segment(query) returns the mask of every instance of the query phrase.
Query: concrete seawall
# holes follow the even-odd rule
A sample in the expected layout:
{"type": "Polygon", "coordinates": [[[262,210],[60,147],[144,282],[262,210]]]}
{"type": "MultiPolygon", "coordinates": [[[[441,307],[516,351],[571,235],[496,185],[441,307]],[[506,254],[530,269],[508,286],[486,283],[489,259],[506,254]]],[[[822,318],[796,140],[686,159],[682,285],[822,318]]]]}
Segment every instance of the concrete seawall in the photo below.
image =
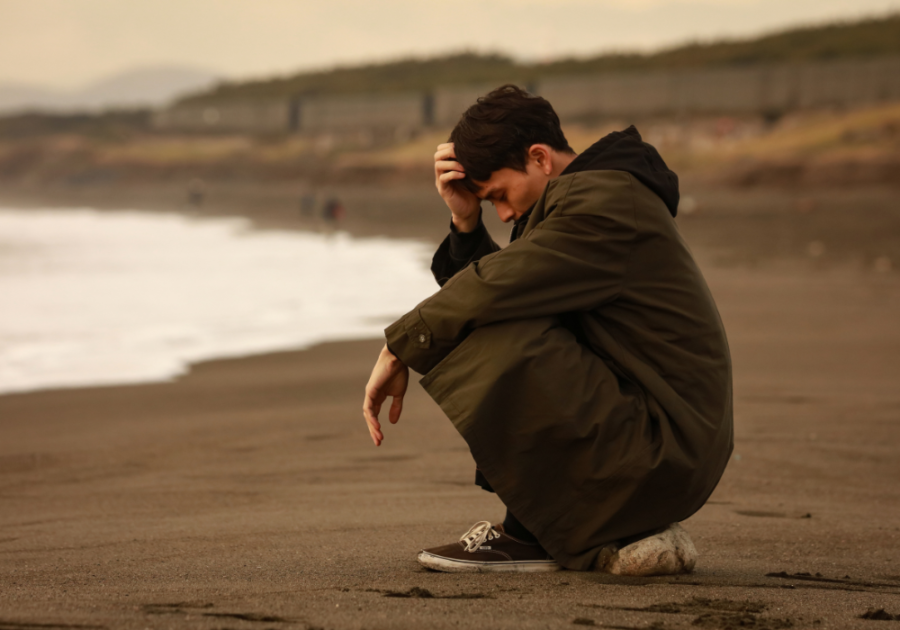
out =
{"type": "MultiPolygon", "coordinates": [[[[900,100],[900,55],[872,59],[714,69],[546,77],[528,89],[549,99],[564,122],[614,117],[627,119],[663,115],[777,115],[794,110],[867,105],[900,100]]],[[[186,131],[234,131],[251,133],[354,134],[364,141],[401,139],[426,128],[449,128],[477,97],[491,90],[495,84],[438,87],[434,91],[342,96],[297,96],[279,99],[212,102],[201,105],[176,105],[156,112],[154,123],[159,129],[186,131]]]]}

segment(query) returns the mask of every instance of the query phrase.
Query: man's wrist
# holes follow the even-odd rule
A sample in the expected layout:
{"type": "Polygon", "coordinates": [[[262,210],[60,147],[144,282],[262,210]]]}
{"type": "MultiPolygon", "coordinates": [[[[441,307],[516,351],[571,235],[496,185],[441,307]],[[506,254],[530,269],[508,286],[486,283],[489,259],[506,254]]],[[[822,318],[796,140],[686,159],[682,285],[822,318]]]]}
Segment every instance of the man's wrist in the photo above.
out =
{"type": "Polygon", "coordinates": [[[398,356],[397,356],[386,343],[383,349],[383,354],[387,357],[389,361],[393,363],[393,362],[402,363],[398,356]]]}
{"type": "Polygon", "coordinates": [[[464,219],[460,218],[455,215],[452,215],[452,222],[458,233],[470,233],[475,231],[478,227],[480,219],[480,211],[471,216],[464,219]]]}

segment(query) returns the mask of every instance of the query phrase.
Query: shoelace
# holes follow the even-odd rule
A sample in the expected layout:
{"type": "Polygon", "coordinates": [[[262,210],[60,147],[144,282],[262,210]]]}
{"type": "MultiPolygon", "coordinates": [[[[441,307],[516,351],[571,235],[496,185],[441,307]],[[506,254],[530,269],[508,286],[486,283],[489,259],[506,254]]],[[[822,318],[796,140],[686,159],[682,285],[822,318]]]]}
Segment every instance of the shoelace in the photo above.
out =
{"type": "Polygon", "coordinates": [[[472,553],[476,552],[487,541],[499,538],[501,534],[487,521],[481,521],[474,524],[458,541],[466,544],[465,551],[472,553]]]}

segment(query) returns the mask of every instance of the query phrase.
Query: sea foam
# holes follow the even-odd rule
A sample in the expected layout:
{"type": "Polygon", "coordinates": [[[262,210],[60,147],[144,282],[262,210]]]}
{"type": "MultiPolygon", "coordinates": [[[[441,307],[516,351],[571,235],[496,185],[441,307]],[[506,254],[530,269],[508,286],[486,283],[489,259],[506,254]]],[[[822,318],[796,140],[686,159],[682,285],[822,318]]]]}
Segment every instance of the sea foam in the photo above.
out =
{"type": "Polygon", "coordinates": [[[354,238],[344,234],[258,231],[244,219],[196,219],[179,215],[73,209],[33,210],[0,209],[0,392],[166,380],[185,372],[189,362],[305,347],[323,341],[379,337],[386,325],[437,289],[426,264],[432,248],[424,243],[376,238],[354,238]]]}

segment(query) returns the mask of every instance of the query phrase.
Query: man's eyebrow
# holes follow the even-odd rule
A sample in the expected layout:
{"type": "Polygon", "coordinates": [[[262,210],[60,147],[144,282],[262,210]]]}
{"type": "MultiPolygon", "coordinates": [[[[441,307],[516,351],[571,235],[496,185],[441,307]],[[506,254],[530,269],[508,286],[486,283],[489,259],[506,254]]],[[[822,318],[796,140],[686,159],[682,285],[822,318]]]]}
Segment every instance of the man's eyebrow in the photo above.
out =
{"type": "Polygon", "coordinates": [[[496,187],[492,187],[485,191],[479,191],[482,193],[480,197],[482,200],[486,200],[490,201],[491,197],[496,193],[496,187]]]}

